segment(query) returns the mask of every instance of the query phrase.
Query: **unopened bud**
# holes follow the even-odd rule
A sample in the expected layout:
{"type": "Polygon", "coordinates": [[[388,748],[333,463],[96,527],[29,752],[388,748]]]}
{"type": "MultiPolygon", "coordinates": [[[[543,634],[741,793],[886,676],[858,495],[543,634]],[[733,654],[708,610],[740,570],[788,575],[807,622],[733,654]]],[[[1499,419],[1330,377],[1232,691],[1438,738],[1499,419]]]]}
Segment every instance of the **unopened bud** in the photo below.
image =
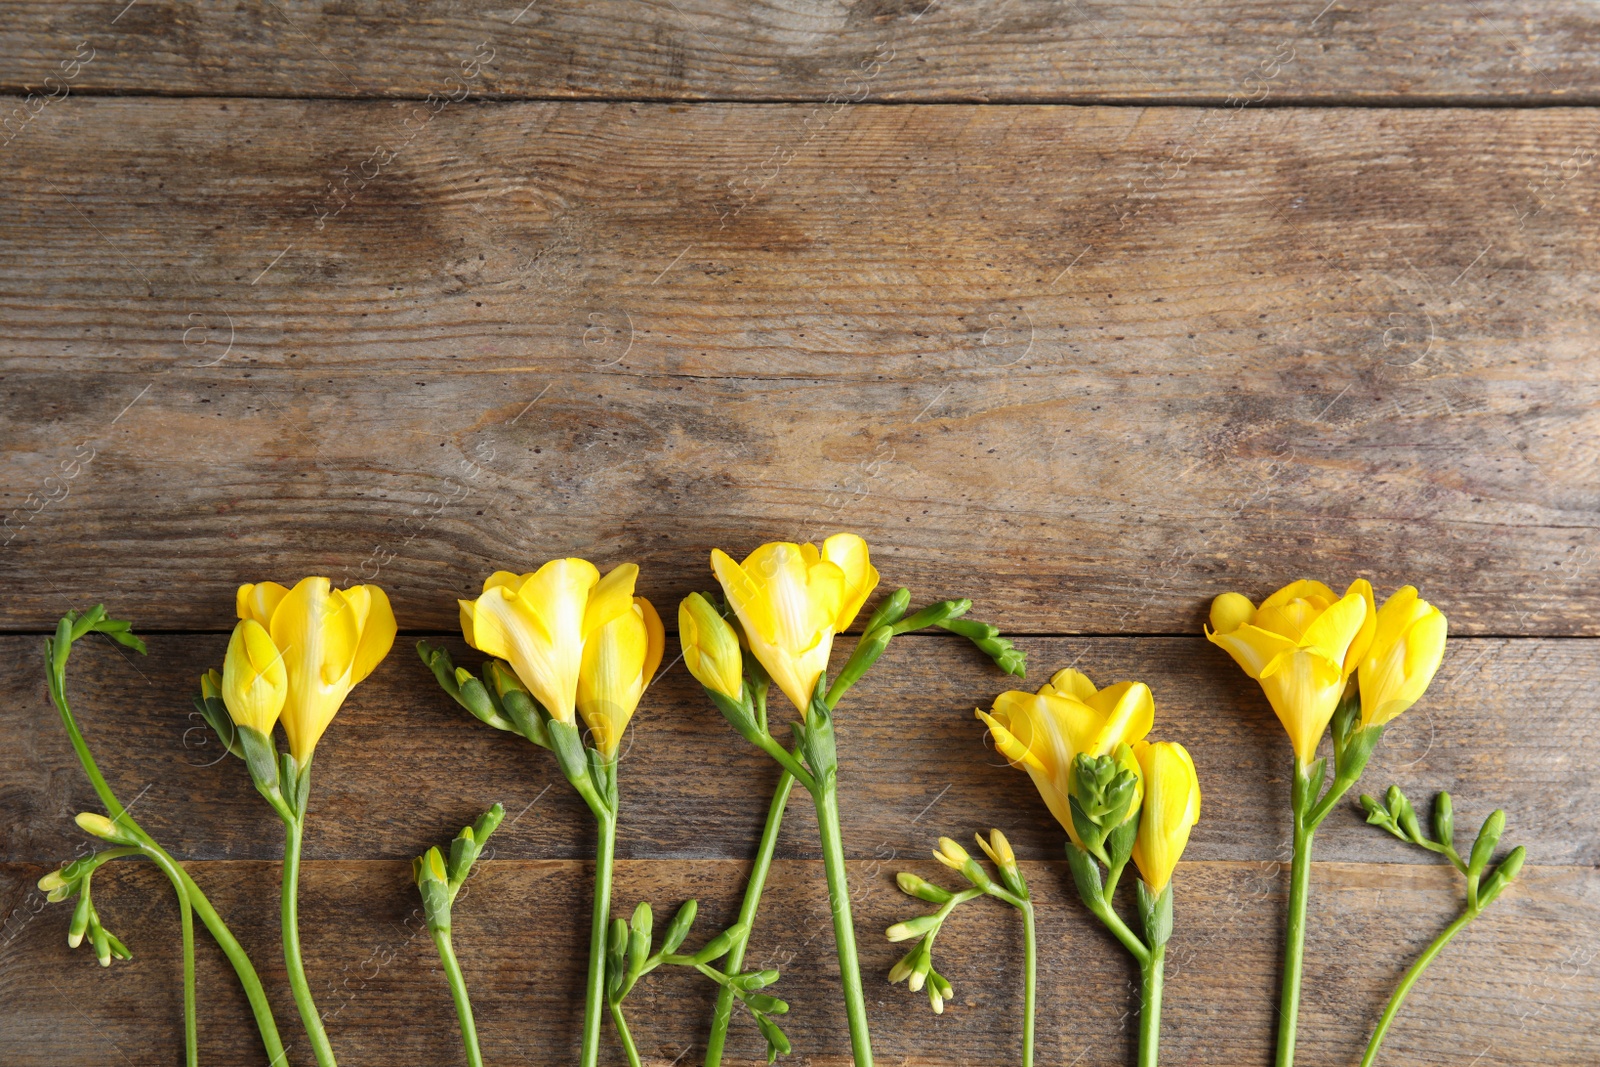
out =
{"type": "Polygon", "coordinates": [[[133,835],[102,814],[84,811],[75,817],[75,821],[82,830],[101,839],[115,843],[129,845],[138,843],[133,835]]]}

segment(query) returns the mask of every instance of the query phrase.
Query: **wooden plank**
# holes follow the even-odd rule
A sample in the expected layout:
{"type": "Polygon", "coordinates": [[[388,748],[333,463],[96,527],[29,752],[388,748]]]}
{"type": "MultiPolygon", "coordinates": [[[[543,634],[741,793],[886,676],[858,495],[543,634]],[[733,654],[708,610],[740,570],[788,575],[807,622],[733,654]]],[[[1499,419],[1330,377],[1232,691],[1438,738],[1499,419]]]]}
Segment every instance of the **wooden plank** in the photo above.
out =
{"type": "Polygon", "coordinates": [[[1335,102],[1593,102],[1600,94],[1593,57],[1600,32],[1592,6],[1573,0],[1381,2],[1330,6],[1323,0],[1288,4],[1241,0],[1212,4],[990,0],[966,4],[910,2],[832,5],[692,0],[640,5],[613,0],[467,5],[447,1],[328,6],[295,0],[244,6],[109,5],[76,1],[14,4],[0,39],[0,53],[12,57],[0,86],[13,93],[61,91],[47,76],[77,92],[368,97],[463,92],[492,97],[843,100],[1335,102]]]}
{"type": "MultiPolygon", "coordinates": [[[[1428,696],[1390,728],[1363,781],[1371,793],[1397,782],[1422,806],[1441,788],[1454,793],[1463,835],[1471,835],[1493,806],[1508,812],[1507,844],[1524,843],[1537,863],[1600,863],[1600,801],[1591,782],[1600,757],[1600,716],[1591,697],[1600,674],[1600,641],[1471,639],[1455,642],[1428,696]]],[[[409,858],[499,801],[508,809],[501,848],[521,857],[578,859],[592,850],[590,817],[546,752],[478,723],[448,700],[408,647],[401,646],[352,697],[318,748],[307,854],[318,858],[409,858]]],[[[976,651],[954,639],[901,638],[840,707],[844,837],[850,855],[863,860],[926,856],[940,834],[961,837],[999,825],[1028,859],[1059,859],[1064,838],[1026,777],[994,754],[971,710],[1009,685],[976,651]]],[[[153,637],[150,657],[134,662],[108,646],[75,653],[70,682],[75,709],[103,771],[146,828],[179,856],[204,859],[272,859],[281,855],[281,832],[239,763],[221,755],[185,705],[194,678],[222,658],[225,637],[153,637]]],[[[1204,784],[1205,813],[1187,853],[1198,860],[1273,861],[1289,856],[1288,742],[1259,691],[1221,651],[1196,638],[1026,639],[1036,687],[1056,668],[1073,663],[1102,684],[1132,676],[1150,683],[1159,708],[1155,735],[1189,746],[1204,784]]],[[[776,773],[771,761],[735,736],[679,664],[661,676],[634,722],[624,757],[619,855],[636,859],[745,858],[753,854],[776,773]]],[[[83,837],[71,821],[77,811],[99,809],[38,679],[35,638],[0,639],[0,814],[0,860],[46,862],[69,859],[83,837]]],[[[1319,859],[1427,864],[1431,859],[1363,823],[1352,799],[1317,836],[1319,859]]],[[[785,857],[819,858],[814,819],[803,796],[794,799],[778,851],[785,857]]],[[[463,665],[480,662],[451,640],[463,665]]]]}
{"type": "MultiPolygon", "coordinates": [[[[1518,885],[1451,945],[1410,999],[1386,1046],[1387,1062],[1458,1067],[1490,1049],[1496,1063],[1587,1066],[1600,1054],[1591,1008],[1600,996],[1600,969],[1590,935],[1600,919],[1600,879],[1593,868],[1530,867],[1518,885]]],[[[0,880],[11,909],[0,972],[8,1010],[0,1016],[0,1039],[14,1067],[166,1063],[179,1054],[181,1018],[175,914],[168,891],[152,869],[115,865],[97,876],[95,902],[137,957],[106,972],[65,946],[66,905],[38,910],[25,889],[43,868],[6,864],[0,880]]],[[[450,1001],[403,863],[316,861],[303,871],[302,922],[309,974],[342,1064],[461,1063],[450,1001]]],[[[453,934],[467,977],[487,1062],[566,1062],[573,1057],[579,1024],[589,870],[585,863],[495,859],[474,875],[457,907],[453,934]]],[[[1254,864],[1189,863],[1178,872],[1177,928],[1169,952],[1163,1052],[1172,1063],[1234,1065],[1270,1062],[1285,877],[1254,864]]],[[[1005,1063],[1016,1057],[1020,1008],[1020,927],[1012,913],[986,900],[965,906],[939,938],[936,964],[956,988],[945,1016],[933,1017],[923,996],[883,981],[900,950],[878,932],[926,907],[899,894],[891,877],[900,864],[855,863],[851,876],[876,1049],[883,1062],[925,1065],[1005,1063]]],[[[1398,975],[1459,908],[1460,878],[1441,868],[1319,864],[1308,946],[1299,1061],[1312,1066],[1354,1063],[1398,975]]],[[[1039,1062],[1097,1067],[1132,1062],[1137,975],[1123,951],[1075,901],[1064,862],[1025,864],[1040,923],[1039,1062]]],[[[848,1064],[848,1047],[819,861],[778,861],[750,960],[785,970],[776,990],[794,1006],[784,1023],[796,1044],[795,1067],[848,1064]]],[[[277,1004],[286,1038],[296,1029],[275,944],[275,864],[213,861],[191,867],[253,955],[277,1004]]],[[[710,1000],[700,977],[668,970],[645,979],[630,1000],[632,1023],[649,1064],[699,1061],[710,1000]]],[[[645,897],[663,912],[691,893],[702,901],[698,940],[736,912],[742,862],[622,861],[614,900],[624,909],[645,897]]],[[[220,954],[207,943],[200,955],[204,1062],[262,1063],[244,1004],[220,954]]],[[[761,1063],[755,1029],[739,1018],[730,1049],[735,1064],[761,1063]]],[[[908,866],[947,884],[953,875],[928,860],[908,866]]],[[[624,1062],[609,1038],[603,1063],[624,1062]]],[[[304,1058],[303,1038],[289,1055],[304,1058]]]]}
{"type": "Polygon", "coordinates": [[[1597,634],[1595,441],[1600,439],[1600,391],[1586,338],[1600,328],[1591,277],[1600,270],[1592,113],[1579,110],[1249,110],[1215,121],[1190,109],[859,107],[817,128],[800,107],[549,104],[449,108],[424,124],[415,106],[386,103],[65,100],[42,112],[0,170],[15,196],[0,241],[6,434],[5,627],[43,631],[67,604],[104,599],[148,628],[225,629],[236,582],[317,572],[386,584],[405,628],[444,629],[484,573],[572,552],[645,565],[644,589],[665,602],[708,582],[707,551],[854,528],[874,542],[884,579],[928,596],[971,594],[984,615],[1022,632],[1194,633],[1220,589],[1264,593],[1295,576],[1419,583],[1465,634],[1597,634]]]}

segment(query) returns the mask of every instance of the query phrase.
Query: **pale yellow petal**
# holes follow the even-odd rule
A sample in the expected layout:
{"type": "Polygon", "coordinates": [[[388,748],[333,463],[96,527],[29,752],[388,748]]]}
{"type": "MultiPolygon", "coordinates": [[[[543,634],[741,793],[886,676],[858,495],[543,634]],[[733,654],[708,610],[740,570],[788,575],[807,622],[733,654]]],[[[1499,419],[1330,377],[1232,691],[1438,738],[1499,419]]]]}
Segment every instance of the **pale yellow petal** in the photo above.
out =
{"type": "Polygon", "coordinates": [[[853,622],[867,599],[879,584],[879,574],[871,564],[868,545],[860,536],[850,533],[840,533],[827,538],[823,543],[822,558],[837,565],[845,578],[844,600],[834,623],[835,632],[843,632],[853,622]]]}
{"type": "Polygon", "coordinates": [[[275,581],[241,585],[238,589],[236,596],[236,612],[239,619],[252,619],[265,627],[270,627],[272,616],[278,605],[289,592],[287,588],[275,581]]]}

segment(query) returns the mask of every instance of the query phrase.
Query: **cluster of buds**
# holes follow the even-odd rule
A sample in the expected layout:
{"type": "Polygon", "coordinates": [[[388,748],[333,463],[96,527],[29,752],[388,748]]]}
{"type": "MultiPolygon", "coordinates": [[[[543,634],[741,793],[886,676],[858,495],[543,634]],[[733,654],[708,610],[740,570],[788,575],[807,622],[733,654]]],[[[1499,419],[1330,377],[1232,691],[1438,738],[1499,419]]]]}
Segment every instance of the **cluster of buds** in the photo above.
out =
{"type": "Polygon", "coordinates": [[[917,939],[911,950],[894,965],[888,976],[892,984],[905,980],[913,993],[926,989],[934,1012],[941,1014],[954,991],[949,980],[933,968],[932,949],[942,925],[958,906],[984,894],[1031,915],[1032,907],[1028,889],[1008,840],[1000,830],[994,828],[987,839],[981,834],[974,835],[978,845],[996,867],[998,879],[959,844],[948,837],[940,838],[934,859],[960,873],[970,885],[966,889],[950,891],[909,871],[897,874],[897,886],[909,896],[939,906],[937,911],[889,926],[884,934],[891,943],[917,939]]]}
{"type": "Polygon", "coordinates": [[[762,990],[779,980],[779,972],[773,968],[728,974],[711,965],[744,939],[748,929],[741,923],[734,923],[693,953],[679,953],[697,915],[697,900],[689,899],[681,906],[663,933],[659,947],[652,953],[654,918],[649,902],[638,902],[630,920],[614,917],[609,931],[606,1000],[615,1017],[620,1018],[622,1003],[642,976],[663,965],[692,967],[732,993],[749,1011],[767,1043],[768,1064],[791,1051],[791,1041],[772,1017],[789,1012],[788,1003],[762,990]]]}
{"type": "Polygon", "coordinates": [[[78,899],[69,926],[67,940],[69,947],[76,948],[88,939],[101,966],[109,966],[113,957],[129,961],[131,953],[117,937],[106,930],[92,901],[91,890],[92,875],[102,865],[114,859],[142,851],[133,835],[104,816],[96,813],[82,813],[76,817],[77,825],[86,832],[119,846],[74,861],[40,879],[38,887],[52,904],[77,895],[78,899]]]}
{"type": "Polygon", "coordinates": [[[1360,797],[1368,823],[1380,827],[1402,840],[1446,857],[1466,879],[1468,912],[1474,916],[1492,903],[1519,874],[1525,861],[1525,847],[1518,845],[1485,877],[1488,866],[1505,828],[1505,812],[1497,809],[1484,820],[1466,859],[1456,850],[1453,803],[1448,792],[1440,792],[1435,799],[1432,818],[1433,837],[1427,836],[1411,803],[1398,786],[1391,785],[1381,801],[1367,794],[1360,797]]]}
{"type": "Polygon", "coordinates": [[[451,927],[451,907],[461,887],[470,875],[473,866],[482,854],[488,839],[504,818],[504,809],[498,802],[472,824],[463,827],[451,843],[448,857],[436,846],[430,847],[427,852],[413,860],[413,876],[423,900],[425,921],[431,931],[448,934],[451,927]]]}

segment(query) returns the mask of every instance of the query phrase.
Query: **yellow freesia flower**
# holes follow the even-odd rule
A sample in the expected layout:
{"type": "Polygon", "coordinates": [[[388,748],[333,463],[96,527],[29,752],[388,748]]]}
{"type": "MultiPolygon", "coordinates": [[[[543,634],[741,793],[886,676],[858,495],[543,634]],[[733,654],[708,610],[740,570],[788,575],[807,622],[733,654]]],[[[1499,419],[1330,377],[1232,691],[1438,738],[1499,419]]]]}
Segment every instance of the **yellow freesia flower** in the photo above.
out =
{"type": "Polygon", "coordinates": [[[589,636],[584,645],[576,697],[576,708],[593,734],[596,748],[609,759],[614,758],[625,730],[645,690],[660,665],[664,647],[664,632],[661,620],[648,599],[633,596],[632,605],[589,636]]]}
{"type": "Polygon", "coordinates": [[[586,642],[608,624],[634,608],[633,590],[639,569],[633,563],[618,565],[602,579],[597,568],[585,559],[567,558],[548,562],[532,573],[519,575],[499,570],[484,581],[482,594],[474,600],[459,600],[461,625],[466,642],[489,655],[508,661],[520,679],[553,718],[567,724],[576,723],[576,701],[586,642]]]}
{"type": "MultiPolygon", "coordinates": [[[[1149,688],[1141,682],[1120,682],[1099,691],[1082,672],[1064,668],[1036,693],[1009,691],[996,698],[991,713],[975,712],[988,726],[995,745],[1013,767],[1027,770],[1050,810],[1075,843],[1082,847],[1071,816],[1072,763],[1079,753],[1095,757],[1115,754],[1121,745],[1133,745],[1143,739],[1153,725],[1154,703],[1149,688]]],[[[1123,765],[1138,777],[1143,775],[1130,750],[1124,754],[1123,765]]],[[[1138,807],[1142,785],[1130,811],[1138,807]]]]}
{"type": "Polygon", "coordinates": [[[1200,788],[1191,757],[1181,744],[1168,742],[1135,745],[1135,753],[1143,771],[1145,795],[1140,824],[1133,850],[1133,857],[1145,884],[1157,894],[1167,886],[1185,848],[1192,828],[1200,816],[1200,788]]]}
{"type": "Polygon", "coordinates": [[[681,602],[678,617],[679,633],[685,664],[693,677],[708,689],[737,702],[741,697],[743,666],[738,637],[732,627],[700,593],[692,593],[681,602]]]}
{"type": "Polygon", "coordinates": [[[871,566],[867,544],[855,534],[842,533],[826,538],[820,552],[815,545],[780,542],[763,544],[739,564],[719,549],[712,551],[711,566],[742,626],[752,653],[804,717],[817,681],[826,670],[834,635],[847,628],[878,583],[878,572],[871,566]]]}
{"type": "Polygon", "coordinates": [[[1346,681],[1372,644],[1377,622],[1370,583],[1358,579],[1341,599],[1320,582],[1301,579],[1275,592],[1257,609],[1242,594],[1224,593],[1213,602],[1207,638],[1227,651],[1251,678],[1258,680],[1290,738],[1299,763],[1309,763],[1345,689],[1346,681]]]}
{"type": "Polygon", "coordinates": [[[362,585],[343,590],[334,590],[326,577],[307,577],[290,589],[271,582],[241,585],[237,595],[238,616],[264,627],[281,656],[287,679],[287,693],[280,717],[292,756],[302,768],[309,762],[316,745],[351,689],[365,679],[390,650],[398,627],[386,594],[377,585],[362,585]]]}
{"type": "Polygon", "coordinates": [[[231,718],[236,725],[248,727],[263,735],[269,735],[277,722],[288,695],[288,676],[282,655],[265,627],[252,618],[241,620],[236,626],[230,639],[221,676],[220,692],[231,718]]]}
{"type": "Polygon", "coordinates": [[[1391,595],[1377,612],[1375,633],[1369,649],[1359,665],[1358,679],[1361,701],[1361,724],[1362,728],[1385,724],[1406,710],[1422,696],[1441,663],[1447,634],[1447,620],[1439,610],[1418,597],[1415,587],[1405,586],[1391,595]]]}

